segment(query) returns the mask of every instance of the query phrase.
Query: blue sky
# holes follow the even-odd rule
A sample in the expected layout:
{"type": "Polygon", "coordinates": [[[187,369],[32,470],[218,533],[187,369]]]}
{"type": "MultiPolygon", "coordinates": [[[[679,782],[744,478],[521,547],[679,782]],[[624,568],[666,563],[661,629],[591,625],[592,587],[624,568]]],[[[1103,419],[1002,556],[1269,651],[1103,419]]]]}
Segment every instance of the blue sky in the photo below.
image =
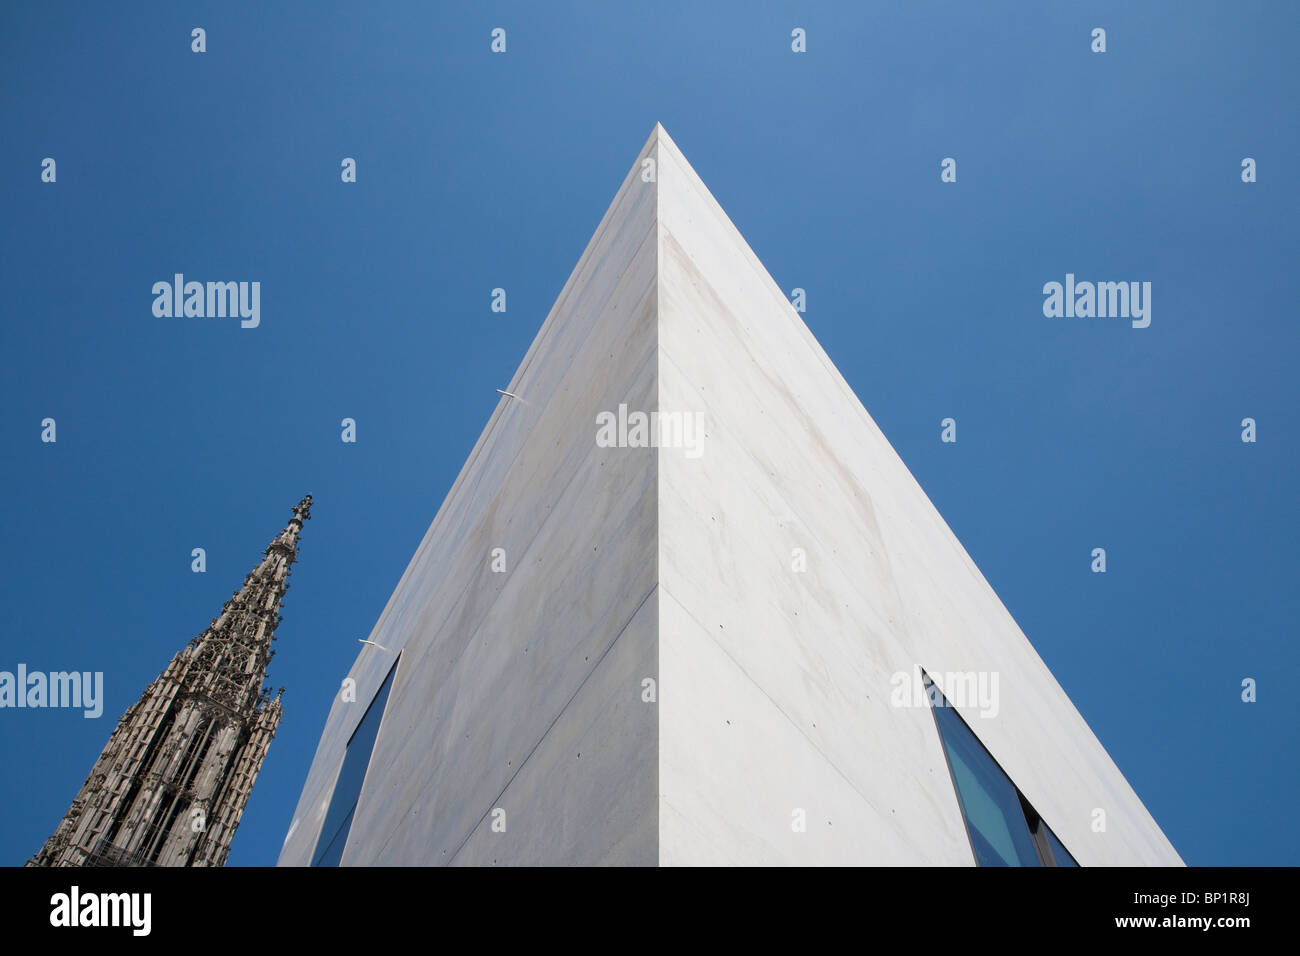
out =
{"type": "Polygon", "coordinates": [[[106,713],[0,710],[0,864],[21,864],[55,828],[123,710],[220,608],[304,493],[315,495],[269,681],[286,687],[286,714],[233,846],[232,865],[275,861],[333,696],[532,338],[655,122],[661,121],[782,288],[805,287],[808,323],[1185,860],[1199,865],[1299,864],[1297,701],[1286,689],[1297,670],[1297,290],[1295,54],[1300,7],[1277,3],[459,4],[4,4],[0,9],[0,254],[5,306],[0,338],[3,531],[0,559],[0,669],[103,670],[106,713]],[[1044,318],[1042,285],[1065,277],[1152,282],[1152,324],[1044,318]],[[177,272],[198,280],[260,280],[262,323],[153,317],[151,286],[177,272]],[[958,443],[940,443],[940,419],[958,420],[958,443]],[[207,574],[190,572],[191,548],[207,548],[207,574]],[[357,419],[358,443],[339,441],[341,418],[357,419]],[[508,313],[490,312],[492,288],[508,289],[508,313]],[[1107,548],[1107,574],[1090,573],[1092,548],[1107,548]],[[940,183],[941,158],[957,159],[958,182],[940,183]],[[358,182],[340,183],[342,157],[357,159],[358,182]],[[507,29],[507,53],[491,54],[489,31],[507,29]],[[207,53],[190,52],[192,27],[207,29],[207,53]],[[1241,158],[1257,160],[1258,183],[1240,181],[1241,158]],[[793,27],[806,28],[808,53],[790,52],[793,27]],[[1090,52],[1090,31],[1107,29],[1107,53],[1090,52]],[[1258,421],[1258,442],[1240,441],[1242,418],[1258,421]],[[57,444],[39,440],[44,417],[57,420],[57,444]],[[57,183],[41,183],[42,158],[57,160],[57,183]],[[1258,702],[1239,699],[1245,677],[1258,680],[1258,702]]]}

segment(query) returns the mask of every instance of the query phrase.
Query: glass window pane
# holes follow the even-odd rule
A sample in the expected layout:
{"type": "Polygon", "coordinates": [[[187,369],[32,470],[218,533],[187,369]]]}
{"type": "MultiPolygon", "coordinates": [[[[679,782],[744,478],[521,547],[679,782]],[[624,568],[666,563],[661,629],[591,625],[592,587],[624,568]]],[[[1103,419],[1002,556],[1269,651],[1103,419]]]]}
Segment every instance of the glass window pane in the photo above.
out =
{"type": "Polygon", "coordinates": [[[320,867],[336,867],[340,865],[342,854],[355,810],[355,804],[343,822],[342,826],[338,827],[332,839],[316,857],[312,865],[320,867]]]}
{"type": "Polygon", "coordinates": [[[384,710],[396,667],[395,662],[348,743],[343,763],[337,778],[311,866],[338,866],[341,859],[384,710]]]}
{"type": "Polygon", "coordinates": [[[954,783],[978,864],[984,866],[1037,866],[1041,863],[1015,787],[961,718],[935,688],[932,693],[935,704],[932,708],[953,776],[954,783]]]}
{"type": "Polygon", "coordinates": [[[1078,867],[1077,862],[1055,835],[1044,823],[1043,829],[1054,858],[1055,865],[1063,867],[1078,867]]]}

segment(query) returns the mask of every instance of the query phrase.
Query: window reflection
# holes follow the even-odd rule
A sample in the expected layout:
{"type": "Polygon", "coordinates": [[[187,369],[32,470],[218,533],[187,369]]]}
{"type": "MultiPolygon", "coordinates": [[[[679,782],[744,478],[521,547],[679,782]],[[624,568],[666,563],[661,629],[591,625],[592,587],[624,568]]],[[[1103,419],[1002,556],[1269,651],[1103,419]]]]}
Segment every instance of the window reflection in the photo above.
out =
{"type": "Polygon", "coordinates": [[[339,866],[375,742],[396,668],[395,662],[349,741],[313,857],[312,866],[339,866]]]}
{"type": "Polygon", "coordinates": [[[977,864],[981,866],[1074,866],[1078,864],[1030,805],[931,679],[923,673],[923,677],[977,864]]]}

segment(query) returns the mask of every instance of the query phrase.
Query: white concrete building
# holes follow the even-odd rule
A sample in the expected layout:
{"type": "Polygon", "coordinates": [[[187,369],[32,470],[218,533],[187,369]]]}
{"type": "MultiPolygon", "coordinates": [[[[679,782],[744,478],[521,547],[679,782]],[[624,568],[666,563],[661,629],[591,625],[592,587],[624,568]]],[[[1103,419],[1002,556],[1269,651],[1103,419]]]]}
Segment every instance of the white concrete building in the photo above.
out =
{"type": "Polygon", "coordinates": [[[372,632],[352,669],[357,701],[335,700],[280,858],[280,864],[870,864],[971,865],[977,863],[1181,864],[1178,855],[855,395],[668,135],[656,125],[507,389],[499,404],[372,632]],[[934,676],[954,707],[929,707],[920,669],[934,676]]]}

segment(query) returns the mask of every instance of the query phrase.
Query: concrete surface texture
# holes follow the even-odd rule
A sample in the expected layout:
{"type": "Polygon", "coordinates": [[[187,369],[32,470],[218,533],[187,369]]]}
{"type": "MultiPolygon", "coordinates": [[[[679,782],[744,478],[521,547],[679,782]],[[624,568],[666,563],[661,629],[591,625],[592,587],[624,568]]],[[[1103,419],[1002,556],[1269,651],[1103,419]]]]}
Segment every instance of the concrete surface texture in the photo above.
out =
{"type": "Polygon", "coordinates": [[[655,126],[511,382],[489,422],[369,637],[352,669],[357,701],[335,698],[279,864],[309,864],[349,738],[400,651],[400,661],[342,858],[343,864],[850,864],[973,865],[974,858],[933,716],[900,682],[927,673],[996,679],[996,708],[946,687],[968,725],[1081,865],[1181,864],[1178,855],[821,347],[662,127],[655,126]],[[638,412],[659,419],[641,429],[638,412]]]}

